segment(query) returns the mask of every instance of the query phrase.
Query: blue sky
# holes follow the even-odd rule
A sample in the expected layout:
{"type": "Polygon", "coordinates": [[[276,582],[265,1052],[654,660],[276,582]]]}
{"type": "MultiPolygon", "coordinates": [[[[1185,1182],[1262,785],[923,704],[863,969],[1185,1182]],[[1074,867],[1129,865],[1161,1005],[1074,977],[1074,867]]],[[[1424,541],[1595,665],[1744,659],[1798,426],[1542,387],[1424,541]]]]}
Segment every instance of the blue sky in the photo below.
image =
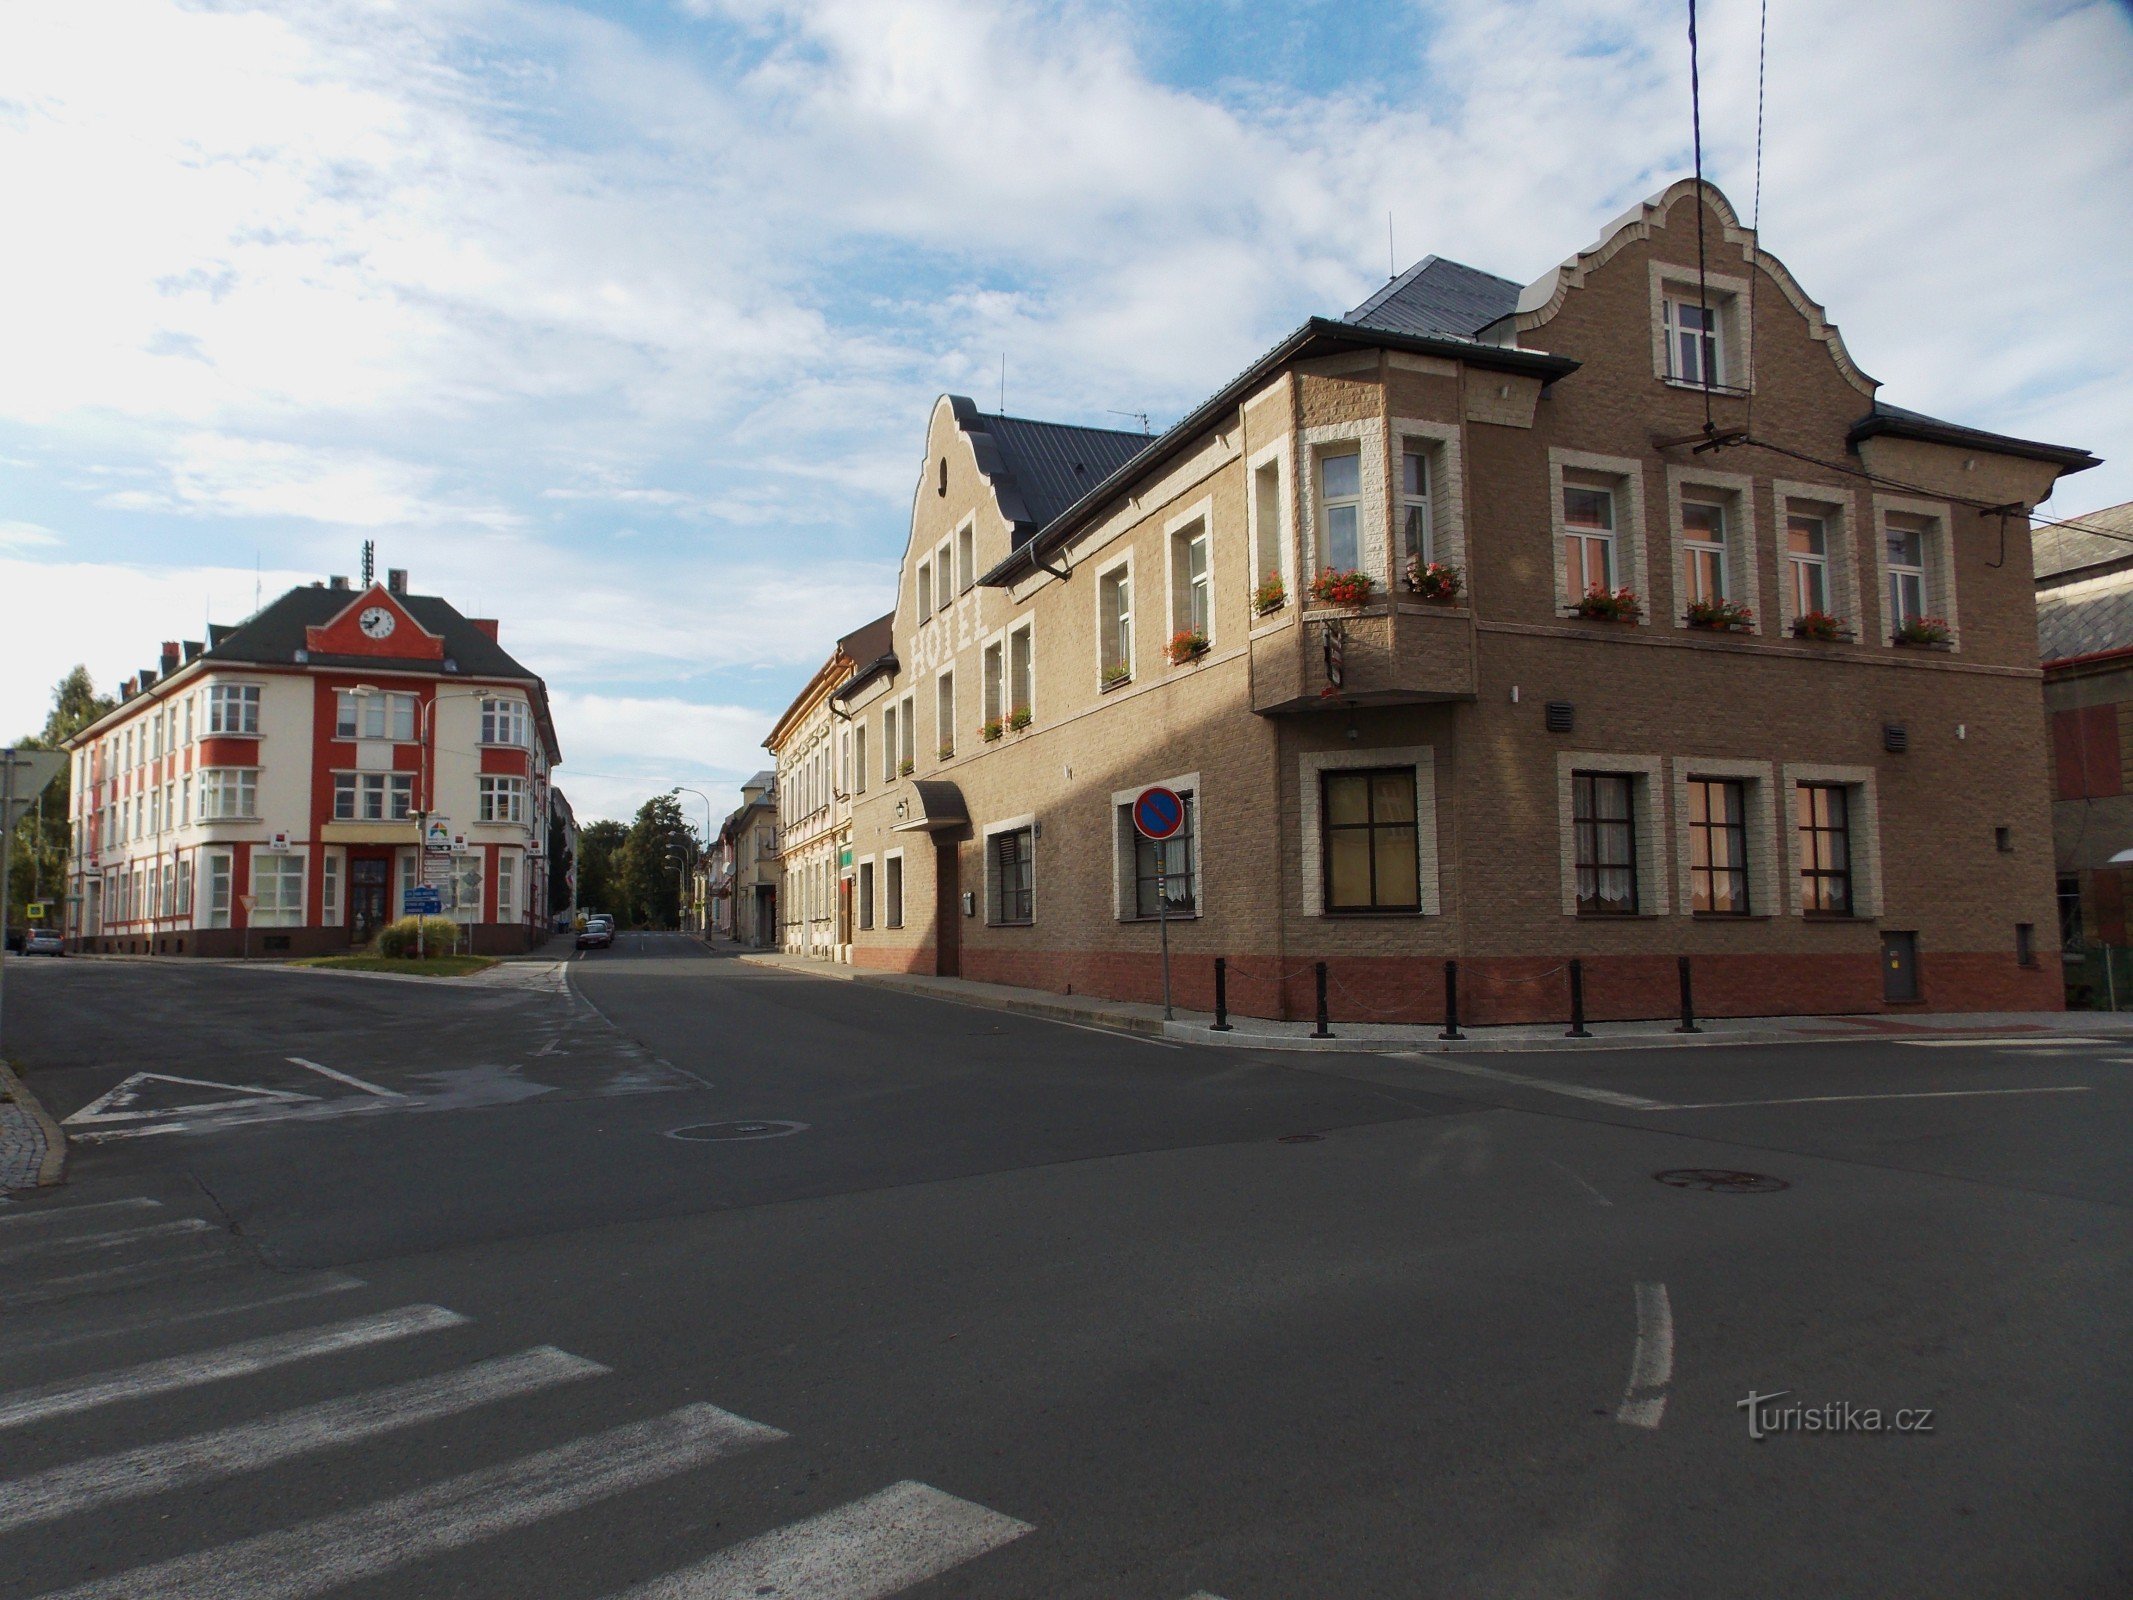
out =
{"type": "MultiPolygon", "coordinates": [[[[954,0],[584,4],[15,0],[0,19],[0,592],[0,725],[34,728],[52,679],[80,658],[107,684],[152,658],[157,640],[244,615],[255,592],[355,569],[361,540],[470,613],[501,616],[504,641],[552,685],[572,796],[586,815],[621,814],[674,782],[725,793],[765,758],[759,739],[838,633],[887,607],[929,401],[945,388],[994,404],[1004,352],[1010,411],[1116,425],[1115,410],[1173,420],[1307,314],[1343,311],[1383,280],[1389,210],[1402,265],[1431,250],[1529,280],[1689,165],[1684,15],[1637,1],[1149,6],[954,0]]],[[[1828,309],[1888,399],[1980,425],[2092,447],[2111,464],[2071,481],[2051,509],[2070,514],[2133,497],[2133,398],[2119,368],[2133,337],[2124,263],[2133,257],[2133,28],[2124,5],[1966,0],[1861,8],[1842,0],[1773,0],[1763,238],[1828,309]]],[[[1707,169],[1746,212],[1752,206],[1756,5],[1704,0],[1707,169]]]]}

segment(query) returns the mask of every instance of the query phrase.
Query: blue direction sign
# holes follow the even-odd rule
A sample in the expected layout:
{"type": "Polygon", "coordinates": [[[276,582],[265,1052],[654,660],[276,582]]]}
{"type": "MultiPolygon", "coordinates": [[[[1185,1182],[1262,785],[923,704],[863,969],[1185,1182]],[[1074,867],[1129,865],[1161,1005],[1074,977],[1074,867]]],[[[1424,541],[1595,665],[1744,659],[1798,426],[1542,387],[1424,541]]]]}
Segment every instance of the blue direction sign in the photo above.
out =
{"type": "Polygon", "coordinates": [[[403,896],[403,909],[406,914],[417,915],[436,915],[442,912],[442,899],[440,891],[436,887],[424,885],[412,887],[406,890],[403,896]]]}
{"type": "Polygon", "coordinates": [[[1183,802],[1176,792],[1160,786],[1145,789],[1134,802],[1132,815],[1135,827],[1141,835],[1152,840],[1167,840],[1178,833],[1183,824],[1184,812],[1183,802]]]}

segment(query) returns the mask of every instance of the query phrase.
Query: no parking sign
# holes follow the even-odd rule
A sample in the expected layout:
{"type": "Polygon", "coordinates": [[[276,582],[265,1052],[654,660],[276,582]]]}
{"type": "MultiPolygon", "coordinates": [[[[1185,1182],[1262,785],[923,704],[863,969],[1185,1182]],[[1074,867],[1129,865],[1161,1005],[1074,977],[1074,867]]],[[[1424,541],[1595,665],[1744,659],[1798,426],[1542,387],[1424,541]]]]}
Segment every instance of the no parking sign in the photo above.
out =
{"type": "Polygon", "coordinates": [[[1131,814],[1136,830],[1143,836],[1157,843],[1157,897],[1165,1020],[1171,1020],[1174,1014],[1172,1009],[1168,933],[1167,841],[1179,833],[1184,822],[1184,802],[1176,792],[1161,786],[1150,786],[1135,799],[1131,814]]]}

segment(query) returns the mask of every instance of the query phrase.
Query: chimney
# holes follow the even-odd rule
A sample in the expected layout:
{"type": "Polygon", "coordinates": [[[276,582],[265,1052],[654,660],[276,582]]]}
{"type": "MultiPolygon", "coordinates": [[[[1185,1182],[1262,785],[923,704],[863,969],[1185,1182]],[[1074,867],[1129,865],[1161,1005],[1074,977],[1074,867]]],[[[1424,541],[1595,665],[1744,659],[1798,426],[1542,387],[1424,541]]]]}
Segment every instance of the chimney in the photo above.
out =
{"type": "Polygon", "coordinates": [[[389,592],[398,596],[406,596],[408,574],[407,569],[389,568],[387,575],[387,584],[389,592]]]}
{"type": "Polygon", "coordinates": [[[137,680],[130,677],[123,681],[120,687],[120,698],[122,702],[129,701],[135,696],[137,689],[137,680]]]}
{"type": "Polygon", "coordinates": [[[470,624],[495,642],[499,640],[499,623],[497,619],[469,618],[470,624]]]}
{"type": "Polygon", "coordinates": [[[176,671],[180,663],[181,655],[179,643],[175,641],[164,641],[161,648],[160,669],[162,676],[167,677],[176,671]]]}
{"type": "Polygon", "coordinates": [[[332,575],[329,581],[329,586],[332,590],[343,591],[350,589],[350,581],[346,575],[332,575]]]}

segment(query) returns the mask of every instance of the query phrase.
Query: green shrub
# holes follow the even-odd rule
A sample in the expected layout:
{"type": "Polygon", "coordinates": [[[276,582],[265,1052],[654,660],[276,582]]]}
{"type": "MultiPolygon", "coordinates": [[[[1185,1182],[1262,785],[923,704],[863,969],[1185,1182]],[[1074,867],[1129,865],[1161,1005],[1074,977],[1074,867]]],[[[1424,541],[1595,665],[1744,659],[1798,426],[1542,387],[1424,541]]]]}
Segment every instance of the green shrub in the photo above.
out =
{"type": "Polygon", "coordinates": [[[403,916],[380,930],[375,942],[375,953],[386,957],[412,959],[417,955],[419,930],[421,947],[425,956],[438,957],[453,954],[461,931],[452,919],[441,916],[403,916]]]}

